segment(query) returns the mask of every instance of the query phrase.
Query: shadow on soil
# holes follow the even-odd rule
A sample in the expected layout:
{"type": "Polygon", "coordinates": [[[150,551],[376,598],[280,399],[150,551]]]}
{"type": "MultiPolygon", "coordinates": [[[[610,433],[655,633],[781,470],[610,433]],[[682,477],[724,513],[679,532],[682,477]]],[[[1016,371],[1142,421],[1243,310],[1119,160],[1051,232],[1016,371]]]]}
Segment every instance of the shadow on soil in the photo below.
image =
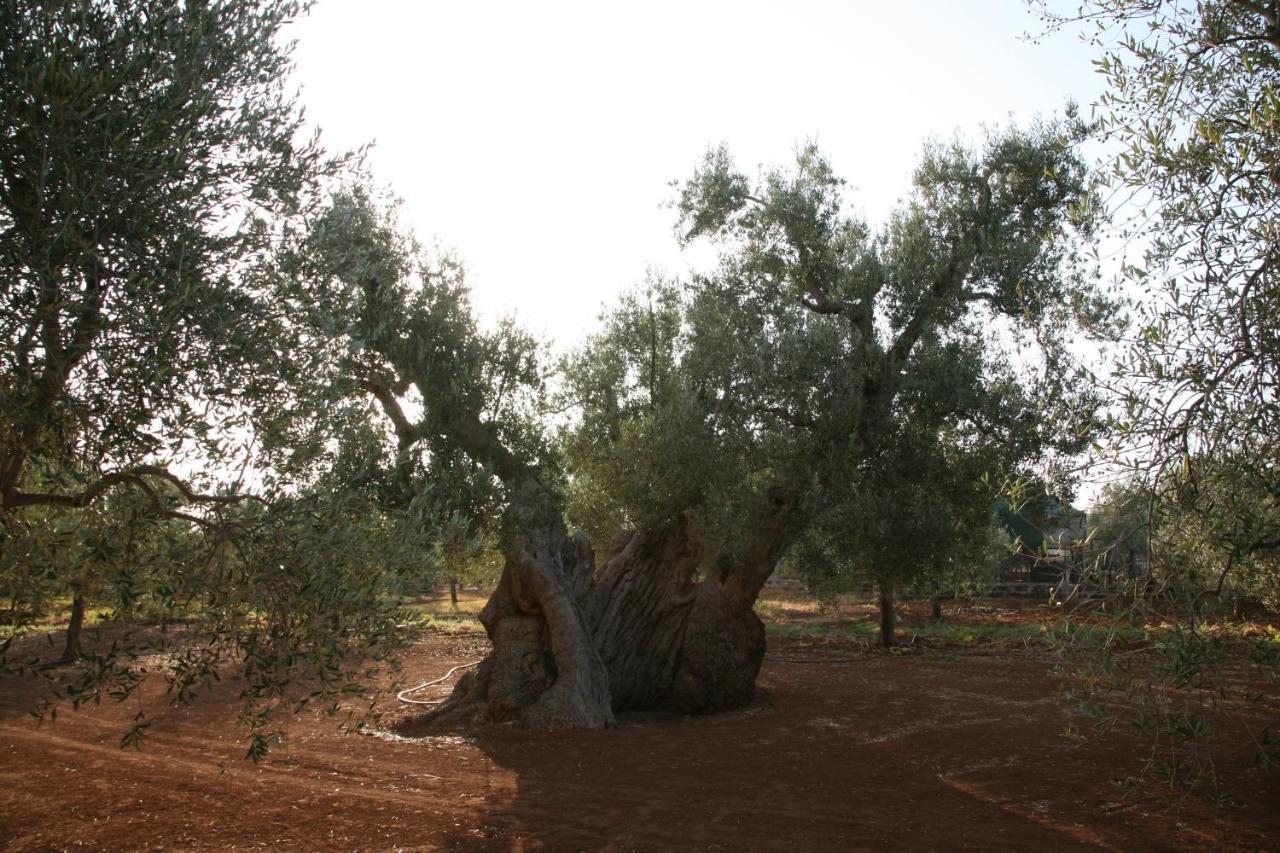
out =
{"type": "MultiPolygon", "coordinates": [[[[614,730],[541,734],[494,728],[464,734],[491,762],[515,775],[515,789],[491,798],[445,841],[448,848],[581,850],[736,849],[1178,849],[1209,844],[1220,849],[1261,849],[1278,828],[1276,817],[1254,807],[1224,822],[1210,813],[1187,822],[1209,830],[1190,834],[1167,812],[1125,803],[1105,780],[1127,772],[1136,756],[1134,745],[1114,738],[1074,747],[1056,737],[1068,719],[1043,655],[1004,653],[998,656],[973,655],[945,661],[909,660],[886,655],[859,663],[805,664],[766,661],[758,701],[740,711],[696,719],[662,714],[628,715],[614,730]]],[[[400,726],[400,735],[432,738],[409,722],[400,726]]]]}

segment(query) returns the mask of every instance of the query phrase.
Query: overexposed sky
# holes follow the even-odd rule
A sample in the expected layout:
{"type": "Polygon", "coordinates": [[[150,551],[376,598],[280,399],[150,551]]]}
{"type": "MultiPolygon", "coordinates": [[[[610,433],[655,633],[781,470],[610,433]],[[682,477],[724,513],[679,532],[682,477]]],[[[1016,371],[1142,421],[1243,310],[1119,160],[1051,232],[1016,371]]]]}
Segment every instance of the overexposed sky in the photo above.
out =
{"type": "Polygon", "coordinates": [[[726,141],[746,169],[787,160],[799,142],[815,138],[850,185],[849,201],[875,221],[903,194],[924,140],[960,134],[976,139],[982,126],[1055,113],[1071,96],[1086,107],[1101,89],[1086,51],[1070,33],[1031,44],[1021,36],[1039,25],[1021,0],[847,0],[843,2],[506,2],[406,0],[319,0],[309,17],[295,25],[297,79],[308,116],[334,150],[375,142],[369,160],[376,178],[405,200],[405,217],[422,239],[453,247],[466,263],[477,304],[487,317],[513,311],[527,327],[566,348],[590,331],[603,303],[640,280],[651,265],[677,273],[688,263],[673,239],[670,182],[688,175],[708,146],[726,141]]]}

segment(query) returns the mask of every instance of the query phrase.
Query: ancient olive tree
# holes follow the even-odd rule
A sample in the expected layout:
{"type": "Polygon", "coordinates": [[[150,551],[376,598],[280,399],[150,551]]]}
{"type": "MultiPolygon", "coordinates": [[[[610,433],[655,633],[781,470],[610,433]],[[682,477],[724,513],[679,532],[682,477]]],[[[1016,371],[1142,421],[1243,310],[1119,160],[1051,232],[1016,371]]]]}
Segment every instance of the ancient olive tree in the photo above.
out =
{"type": "MultiPolygon", "coordinates": [[[[619,709],[671,707],[695,713],[748,702],[764,652],[764,633],[752,605],[781,556],[836,497],[851,494],[917,411],[931,407],[962,449],[968,436],[1009,434],[1039,447],[1052,437],[1012,427],[1030,404],[980,359],[972,359],[963,385],[930,374],[949,362],[949,347],[968,350],[989,339],[985,326],[1007,321],[1011,334],[1029,320],[1040,341],[1054,342],[1070,312],[1090,307],[1088,286],[1065,271],[1074,243],[1073,221],[1089,212],[1083,166],[1051,128],[994,136],[979,154],[958,146],[931,149],[917,172],[913,195],[878,234],[843,211],[839,181],[815,150],[803,150],[794,169],[767,172],[754,184],[733,168],[725,151],[714,151],[680,193],[683,238],[712,238],[725,248],[719,271],[681,287],[661,286],[622,305],[567,371],[568,386],[581,404],[581,420],[566,442],[567,471],[559,472],[529,414],[543,388],[533,343],[510,327],[482,333],[470,318],[459,271],[422,263],[360,194],[337,200],[332,218],[317,224],[310,268],[298,270],[299,302],[322,306],[316,328],[341,328],[343,381],[377,399],[401,457],[415,466],[457,448],[501,486],[507,559],[501,582],[482,615],[494,651],[434,716],[440,722],[507,721],[534,727],[608,725],[619,709]],[[567,490],[570,511],[599,532],[624,523],[598,565],[587,536],[569,533],[563,509],[567,490]]],[[[1092,413],[1071,410],[1052,420],[1074,434],[1087,432],[1092,413]]],[[[1069,409],[1069,394],[1045,404],[1069,409]]]]}
{"type": "MultiPolygon", "coordinates": [[[[566,446],[572,472],[570,514],[598,529],[607,521],[649,529],[657,519],[679,517],[698,529],[702,579],[680,579],[708,610],[741,630],[711,656],[701,682],[718,684],[708,704],[689,703],[675,690],[663,699],[693,709],[744,702],[763,653],[763,634],[750,606],[783,553],[806,563],[803,569],[883,581],[883,588],[940,577],[973,546],[987,550],[990,495],[982,475],[1012,474],[1056,451],[1077,452],[1094,429],[1092,398],[1062,368],[1062,337],[1078,318],[1102,310],[1087,281],[1071,273],[1073,215],[1088,224],[1083,166],[1055,136],[1043,129],[994,137],[980,157],[959,146],[930,149],[916,176],[916,193],[878,235],[843,214],[839,182],[815,150],[802,150],[794,170],[768,172],[754,185],[733,170],[723,150],[712,152],[695,178],[683,186],[680,204],[685,239],[708,235],[725,247],[719,271],[682,287],[658,283],[609,314],[606,329],[570,366],[569,378],[584,407],[584,420],[566,446]],[[994,329],[1003,328],[1010,346],[1021,337],[1039,344],[1040,362],[1012,359],[994,329]]],[[[672,657],[688,668],[690,656],[677,637],[672,657]]]]}
{"type": "Polygon", "coordinates": [[[540,344],[508,322],[493,330],[481,330],[472,314],[460,266],[448,258],[427,256],[399,231],[390,213],[363,190],[337,194],[325,214],[312,223],[281,267],[282,297],[289,304],[296,321],[313,332],[310,363],[324,395],[333,400],[372,400],[381,414],[385,443],[361,469],[387,483],[388,494],[413,504],[433,505],[438,498],[449,511],[460,493],[501,502],[507,559],[499,589],[481,617],[495,640],[495,657],[483,667],[487,719],[516,717],[532,726],[603,725],[611,720],[607,678],[584,626],[577,590],[591,581],[592,555],[584,539],[570,536],[563,521],[546,439],[535,416],[542,410],[545,378],[540,344]],[[461,488],[441,493],[441,482],[459,483],[461,488]],[[547,660],[555,660],[555,677],[545,669],[547,660]],[[502,684],[520,692],[502,694],[502,684]]]}

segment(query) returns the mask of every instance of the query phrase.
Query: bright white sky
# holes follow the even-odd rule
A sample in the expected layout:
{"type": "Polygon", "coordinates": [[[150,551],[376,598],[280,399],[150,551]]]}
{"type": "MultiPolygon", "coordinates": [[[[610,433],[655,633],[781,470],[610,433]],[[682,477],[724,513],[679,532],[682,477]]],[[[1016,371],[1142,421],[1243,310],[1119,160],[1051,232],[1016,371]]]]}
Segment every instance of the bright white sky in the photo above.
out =
{"type": "Polygon", "coordinates": [[[527,327],[569,347],[591,329],[603,303],[641,280],[648,266],[677,272],[687,265],[672,237],[671,181],[687,176],[707,147],[725,140],[747,169],[788,159],[799,141],[815,138],[850,185],[853,206],[875,221],[903,194],[924,140],[960,134],[975,139],[983,126],[1057,112],[1070,96],[1087,106],[1101,89],[1087,51],[1071,33],[1031,44],[1021,37],[1039,24],[1020,0],[848,0],[841,2],[506,2],[399,0],[320,0],[309,17],[295,26],[297,74],[308,115],[334,150],[376,142],[369,159],[376,177],[406,201],[405,218],[423,239],[454,247],[466,263],[478,306],[487,317],[513,310],[527,327]]]}

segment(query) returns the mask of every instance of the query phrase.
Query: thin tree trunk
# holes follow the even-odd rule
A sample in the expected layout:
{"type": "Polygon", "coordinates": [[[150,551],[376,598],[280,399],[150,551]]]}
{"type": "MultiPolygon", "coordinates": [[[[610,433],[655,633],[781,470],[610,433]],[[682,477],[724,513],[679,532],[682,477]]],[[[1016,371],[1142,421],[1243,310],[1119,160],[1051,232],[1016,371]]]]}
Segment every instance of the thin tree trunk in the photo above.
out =
{"type": "Polygon", "coordinates": [[[60,662],[72,662],[80,657],[80,642],[85,612],[85,601],[83,593],[77,592],[73,595],[72,611],[69,620],[64,649],[60,662]]]}
{"type": "Polygon", "coordinates": [[[457,578],[454,576],[450,576],[450,597],[452,606],[456,608],[458,605],[457,578]]]}
{"type": "Polygon", "coordinates": [[[879,590],[878,599],[880,615],[880,635],[881,645],[886,648],[890,648],[896,645],[896,626],[895,593],[892,585],[882,585],[879,590]]]}

